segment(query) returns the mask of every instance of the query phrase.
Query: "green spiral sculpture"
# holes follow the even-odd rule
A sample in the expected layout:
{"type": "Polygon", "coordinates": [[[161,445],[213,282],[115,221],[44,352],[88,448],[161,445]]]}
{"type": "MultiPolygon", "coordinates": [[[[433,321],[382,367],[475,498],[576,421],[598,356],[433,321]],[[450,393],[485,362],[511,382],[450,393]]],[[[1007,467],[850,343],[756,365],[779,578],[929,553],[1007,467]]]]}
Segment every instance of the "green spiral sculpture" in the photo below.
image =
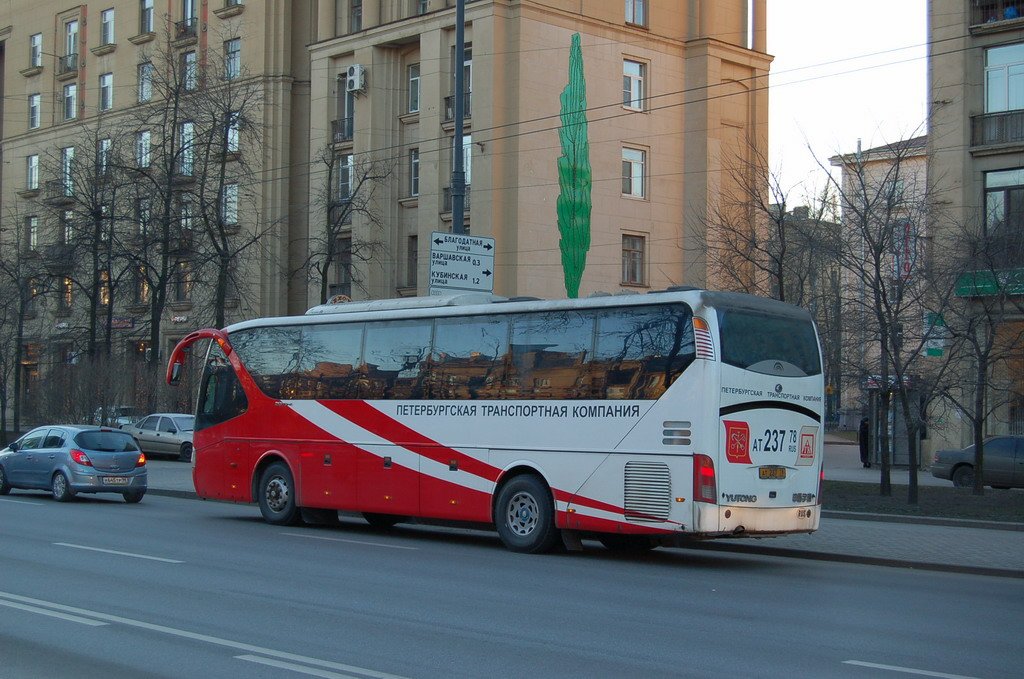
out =
{"type": "Polygon", "coordinates": [[[567,298],[577,298],[591,240],[590,224],[592,204],[592,174],[589,156],[586,110],[586,93],[580,36],[577,32],[572,37],[569,62],[569,81],[560,96],[561,107],[560,114],[561,125],[559,132],[562,154],[557,160],[560,191],[556,204],[558,226],[561,236],[559,241],[567,298]]]}

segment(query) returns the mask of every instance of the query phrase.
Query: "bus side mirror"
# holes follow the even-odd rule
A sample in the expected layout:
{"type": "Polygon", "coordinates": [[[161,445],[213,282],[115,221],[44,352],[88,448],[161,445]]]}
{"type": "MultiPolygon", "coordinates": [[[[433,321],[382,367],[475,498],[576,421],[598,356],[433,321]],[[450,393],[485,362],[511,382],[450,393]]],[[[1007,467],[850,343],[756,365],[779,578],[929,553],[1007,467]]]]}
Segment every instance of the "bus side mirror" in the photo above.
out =
{"type": "Polygon", "coordinates": [[[179,383],[181,375],[182,367],[181,363],[176,362],[172,365],[171,372],[171,377],[169,381],[170,385],[175,385],[179,383]]]}

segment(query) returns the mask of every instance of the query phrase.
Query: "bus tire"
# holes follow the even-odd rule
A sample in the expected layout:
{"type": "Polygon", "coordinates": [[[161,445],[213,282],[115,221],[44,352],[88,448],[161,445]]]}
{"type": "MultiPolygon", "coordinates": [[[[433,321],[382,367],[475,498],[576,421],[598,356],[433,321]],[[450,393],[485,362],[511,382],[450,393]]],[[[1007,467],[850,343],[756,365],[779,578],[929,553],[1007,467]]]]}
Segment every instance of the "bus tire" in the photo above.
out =
{"type": "Polygon", "coordinates": [[[629,552],[636,553],[650,550],[657,546],[651,536],[639,535],[607,534],[603,534],[598,537],[599,542],[609,551],[626,553],[629,552]]]}
{"type": "Polygon", "coordinates": [[[269,523],[275,525],[294,525],[300,522],[301,518],[299,509],[296,502],[296,491],[292,474],[287,466],[281,462],[276,462],[269,465],[261,474],[258,489],[258,503],[264,519],[269,523]]]}
{"type": "Polygon", "coordinates": [[[393,527],[398,523],[402,521],[403,517],[397,515],[377,513],[363,512],[363,517],[367,522],[371,526],[378,529],[389,529],[393,527]]]}
{"type": "Polygon", "coordinates": [[[495,523],[499,536],[506,547],[512,551],[526,553],[542,553],[550,551],[558,541],[559,533],[555,525],[554,504],[551,494],[545,483],[535,475],[525,474],[514,477],[501,487],[495,507],[495,523]]]}

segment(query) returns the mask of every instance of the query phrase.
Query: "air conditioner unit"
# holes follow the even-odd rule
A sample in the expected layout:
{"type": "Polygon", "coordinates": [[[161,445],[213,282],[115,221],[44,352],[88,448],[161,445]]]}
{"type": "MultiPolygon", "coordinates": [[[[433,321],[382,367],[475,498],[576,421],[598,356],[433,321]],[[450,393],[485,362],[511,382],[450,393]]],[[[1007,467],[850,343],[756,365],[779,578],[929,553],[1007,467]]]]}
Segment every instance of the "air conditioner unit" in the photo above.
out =
{"type": "Polygon", "coordinates": [[[366,83],[366,71],[364,66],[360,64],[352,64],[347,68],[346,87],[346,92],[361,92],[365,91],[366,83]]]}

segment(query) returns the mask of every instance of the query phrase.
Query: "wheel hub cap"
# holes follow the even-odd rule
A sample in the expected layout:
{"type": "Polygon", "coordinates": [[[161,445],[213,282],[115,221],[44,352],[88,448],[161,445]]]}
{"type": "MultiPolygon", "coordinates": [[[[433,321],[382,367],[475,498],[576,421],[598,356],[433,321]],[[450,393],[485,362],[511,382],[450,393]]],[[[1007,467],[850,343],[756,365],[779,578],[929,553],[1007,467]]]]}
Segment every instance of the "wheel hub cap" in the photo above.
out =
{"type": "Polygon", "coordinates": [[[275,477],[269,481],[267,485],[265,495],[268,505],[273,511],[278,512],[283,511],[288,505],[290,494],[287,483],[280,477],[275,477]]]}
{"type": "Polygon", "coordinates": [[[537,527],[539,508],[536,501],[532,495],[520,492],[513,496],[509,503],[507,512],[509,528],[518,535],[523,536],[529,535],[537,527]]]}

